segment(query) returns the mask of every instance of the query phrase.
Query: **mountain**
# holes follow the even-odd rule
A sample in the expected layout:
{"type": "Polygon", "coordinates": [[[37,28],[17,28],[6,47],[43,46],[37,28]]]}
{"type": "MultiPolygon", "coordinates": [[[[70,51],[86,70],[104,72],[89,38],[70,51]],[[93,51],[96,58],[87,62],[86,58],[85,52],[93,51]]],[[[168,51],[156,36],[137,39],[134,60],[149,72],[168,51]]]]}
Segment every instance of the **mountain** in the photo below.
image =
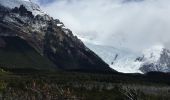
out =
{"type": "Polygon", "coordinates": [[[54,19],[48,15],[43,12],[39,7],[39,6],[33,3],[28,0],[0,0],[0,36],[7,37],[18,37],[23,40],[25,41],[33,48],[42,56],[46,58],[47,58],[54,63],[57,67],[58,68],[66,70],[97,70],[104,71],[111,70],[107,64],[99,57],[92,51],[85,46],[82,41],[75,36],[73,35],[72,31],[66,28],[63,23],[58,20],[59,19],[54,19]]]}
{"type": "Polygon", "coordinates": [[[154,71],[161,72],[170,72],[170,50],[167,49],[160,45],[154,46],[141,52],[136,53],[132,52],[126,48],[119,48],[119,49],[114,47],[102,45],[98,45],[85,42],[86,46],[88,47],[99,55],[106,63],[110,65],[110,67],[120,72],[127,73],[145,73],[154,71]]]}

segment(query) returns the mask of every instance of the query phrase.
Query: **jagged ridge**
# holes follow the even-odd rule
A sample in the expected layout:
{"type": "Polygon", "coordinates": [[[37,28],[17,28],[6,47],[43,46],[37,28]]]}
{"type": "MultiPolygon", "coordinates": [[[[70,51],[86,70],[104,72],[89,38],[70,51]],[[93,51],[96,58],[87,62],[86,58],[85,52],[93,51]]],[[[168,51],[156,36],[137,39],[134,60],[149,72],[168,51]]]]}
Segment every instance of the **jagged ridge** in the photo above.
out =
{"type": "Polygon", "coordinates": [[[38,52],[43,56],[47,57],[56,64],[59,68],[63,69],[72,70],[102,70],[100,71],[110,70],[110,69],[106,63],[94,53],[89,49],[75,36],[72,33],[69,29],[65,28],[64,24],[58,20],[51,17],[46,14],[40,15],[35,15],[30,11],[23,5],[22,5],[18,8],[19,7],[11,8],[7,8],[1,5],[0,7],[4,9],[0,11],[0,31],[1,29],[0,35],[3,36],[17,36],[25,40],[38,52]]]}

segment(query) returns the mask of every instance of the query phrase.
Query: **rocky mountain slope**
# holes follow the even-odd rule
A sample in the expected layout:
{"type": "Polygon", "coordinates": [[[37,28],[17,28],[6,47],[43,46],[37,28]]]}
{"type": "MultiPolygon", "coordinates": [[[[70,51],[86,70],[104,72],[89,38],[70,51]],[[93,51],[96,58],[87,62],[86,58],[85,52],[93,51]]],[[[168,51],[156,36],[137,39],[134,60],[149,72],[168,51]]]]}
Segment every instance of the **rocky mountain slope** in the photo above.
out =
{"type": "Polygon", "coordinates": [[[0,40],[0,67],[6,69],[6,68],[9,69],[14,70],[15,68],[18,69],[27,69],[42,70],[57,70],[56,65],[51,61],[45,57],[41,56],[38,52],[36,52],[34,48],[29,45],[26,41],[18,37],[2,37],[1,35],[0,40]]]}
{"type": "Polygon", "coordinates": [[[82,41],[72,34],[71,30],[67,29],[62,22],[61,23],[58,19],[54,19],[41,11],[39,7],[35,4],[27,0],[0,0],[0,36],[11,37],[19,37],[26,41],[26,42],[38,52],[42,56],[46,57],[51,61],[59,68],[67,70],[100,70],[104,71],[106,70],[110,70],[109,66],[100,58],[93,52],[84,45],[82,41]]]}

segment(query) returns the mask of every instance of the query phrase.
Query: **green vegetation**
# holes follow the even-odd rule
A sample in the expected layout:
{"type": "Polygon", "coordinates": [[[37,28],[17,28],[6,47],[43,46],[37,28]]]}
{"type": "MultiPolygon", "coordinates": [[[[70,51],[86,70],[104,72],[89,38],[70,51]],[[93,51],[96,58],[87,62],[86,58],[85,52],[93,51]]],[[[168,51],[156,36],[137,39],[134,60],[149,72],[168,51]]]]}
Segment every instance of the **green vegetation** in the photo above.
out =
{"type": "Polygon", "coordinates": [[[157,75],[146,75],[130,74],[108,73],[103,74],[99,73],[94,74],[94,73],[71,72],[65,72],[61,71],[55,72],[43,72],[39,71],[39,72],[34,71],[32,72],[26,73],[22,71],[21,72],[14,70],[14,71],[10,69],[11,73],[6,68],[5,72],[8,71],[8,73],[0,77],[0,99],[5,100],[14,100],[14,98],[18,100],[74,100],[169,100],[170,98],[170,88],[169,84],[170,80],[165,79],[170,76],[168,75],[160,79],[157,75]]]}

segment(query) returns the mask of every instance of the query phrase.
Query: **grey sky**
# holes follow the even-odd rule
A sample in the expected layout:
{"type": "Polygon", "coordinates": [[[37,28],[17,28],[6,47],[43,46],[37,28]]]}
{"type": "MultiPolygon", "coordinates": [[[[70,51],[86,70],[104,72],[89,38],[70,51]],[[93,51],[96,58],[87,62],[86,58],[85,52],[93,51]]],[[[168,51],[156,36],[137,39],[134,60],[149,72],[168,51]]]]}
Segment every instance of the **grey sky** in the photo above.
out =
{"type": "Polygon", "coordinates": [[[42,0],[40,4],[43,10],[50,15],[63,21],[65,25],[69,28],[77,35],[82,38],[85,38],[91,41],[91,42],[119,47],[123,46],[132,50],[136,51],[144,49],[154,45],[163,45],[167,47],[169,46],[170,42],[170,0],[129,0],[127,0],[131,2],[123,2],[126,0],[59,0],[44,2],[46,0],[42,0]],[[137,3],[136,1],[141,1],[137,3]]]}

